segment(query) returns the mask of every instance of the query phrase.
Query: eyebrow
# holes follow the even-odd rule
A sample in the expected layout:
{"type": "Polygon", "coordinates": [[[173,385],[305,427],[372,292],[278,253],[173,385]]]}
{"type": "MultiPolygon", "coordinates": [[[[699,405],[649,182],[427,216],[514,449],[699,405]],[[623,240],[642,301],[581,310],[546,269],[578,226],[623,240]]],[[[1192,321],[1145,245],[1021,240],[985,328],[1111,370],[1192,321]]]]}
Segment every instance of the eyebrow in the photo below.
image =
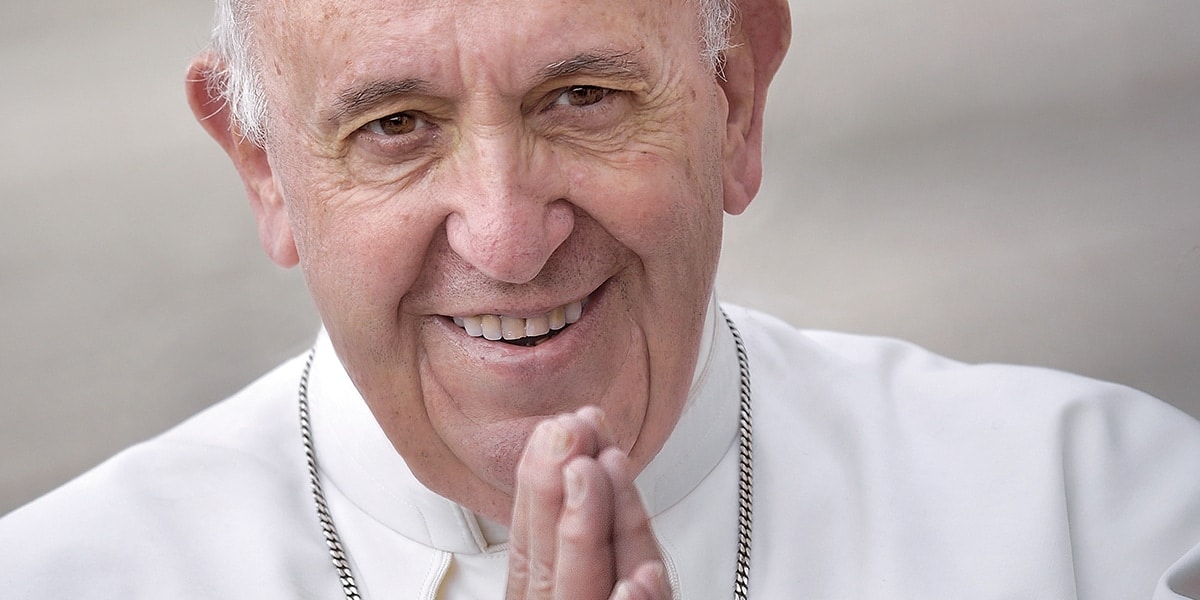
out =
{"type": "MultiPolygon", "coordinates": [[[[579,75],[589,75],[601,77],[612,77],[629,81],[646,79],[647,73],[643,65],[635,59],[636,53],[632,51],[616,52],[585,52],[568,59],[547,65],[539,71],[541,80],[550,80],[579,75]]],[[[381,80],[346,89],[337,95],[326,118],[329,123],[337,123],[368,111],[398,95],[429,93],[432,88],[430,83],[417,77],[395,80],[381,80]]]]}
{"type": "Polygon", "coordinates": [[[620,52],[586,52],[565,60],[550,64],[543,68],[540,73],[542,79],[549,80],[579,75],[587,75],[613,77],[625,80],[634,80],[645,79],[647,75],[646,69],[636,58],[636,53],[632,51],[620,52]]]}
{"type": "Polygon", "coordinates": [[[361,113],[365,112],[395,96],[404,94],[427,93],[431,87],[429,83],[420,79],[411,78],[407,79],[375,81],[364,85],[347,89],[338,94],[327,117],[327,121],[335,123],[361,113]]]}

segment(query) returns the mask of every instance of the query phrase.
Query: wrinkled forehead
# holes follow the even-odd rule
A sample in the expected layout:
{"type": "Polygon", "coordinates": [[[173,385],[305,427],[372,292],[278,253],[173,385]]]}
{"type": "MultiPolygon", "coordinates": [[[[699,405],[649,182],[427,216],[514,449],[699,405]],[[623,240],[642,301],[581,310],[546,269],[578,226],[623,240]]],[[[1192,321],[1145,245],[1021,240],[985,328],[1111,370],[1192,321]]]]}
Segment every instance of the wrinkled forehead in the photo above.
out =
{"type": "Polygon", "coordinates": [[[620,36],[636,31],[653,41],[662,42],[681,33],[698,40],[699,20],[696,3],[704,0],[248,0],[255,3],[253,30],[256,44],[273,51],[278,58],[294,56],[293,52],[331,44],[371,43],[397,40],[410,42],[409,52],[418,54],[441,42],[453,41],[465,49],[475,46],[492,49],[521,48],[570,41],[577,38],[603,39],[605,35],[620,36]]]}
{"type": "Polygon", "coordinates": [[[271,104],[278,108],[288,105],[303,112],[324,113],[334,97],[370,81],[397,80],[426,82],[439,96],[455,96],[483,91],[519,95],[553,64],[592,54],[632,56],[643,73],[677,70],[682,56],[700,62],[699,18],[691,0],[259,0],[262,4],[255,19],[256,38],[271,104]]]}

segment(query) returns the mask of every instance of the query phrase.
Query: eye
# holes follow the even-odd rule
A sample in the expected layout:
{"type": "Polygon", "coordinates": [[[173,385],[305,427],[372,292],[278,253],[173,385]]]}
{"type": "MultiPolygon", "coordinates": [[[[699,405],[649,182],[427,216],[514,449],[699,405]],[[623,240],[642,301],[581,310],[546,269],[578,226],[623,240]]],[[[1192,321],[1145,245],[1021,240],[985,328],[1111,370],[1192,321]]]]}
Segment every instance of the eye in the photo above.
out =
{"type": "Polygon", "coordinates": [[[393,114],[368,123],[364,128],[369,132],[384,136],[404,136],[429,125],[426,119],[417,113],[405,111],[393,114]]]}
{"type": "Polygon", "coordinates": [[[555,98],[553,104],[559,106],[587,107],[599,103],[613,93],[613,90],[605,88],[593,86],[572,86],[562,90],[559,96],[555,98]]]}

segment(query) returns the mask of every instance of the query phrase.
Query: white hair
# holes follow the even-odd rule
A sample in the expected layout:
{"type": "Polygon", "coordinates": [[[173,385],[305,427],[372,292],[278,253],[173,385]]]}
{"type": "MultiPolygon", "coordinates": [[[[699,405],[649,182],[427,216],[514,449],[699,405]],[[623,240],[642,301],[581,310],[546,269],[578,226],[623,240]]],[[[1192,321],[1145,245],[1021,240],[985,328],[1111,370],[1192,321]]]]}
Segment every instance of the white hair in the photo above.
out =
{"type": "MultiPolygon", "coordinates": [[[[209,47],[219,57],[218,71],[209,75],[212,93],[221,97],[231,112],[233,122],[244,137],[263,147],[267,143],[267,101],[263,83],[261,57],[254,47],[254,14],[255,0],[216,0],[215,20],[209,47]]],[[[723,54],[728,48],[734,13],[734,0],[691,0],[698,3],[701,31],[701,59],[710,64],[714,72],[719,74],[722,67],[723,54]]]]}
{"type": "Polygon", "coordinates": [[[210,50],[217,55],[218,61],[208,78],[211,94],[222,98],[230,112],[233,123],[243,135],[261,146],[265,146],[267,105],[261,70],[261,62],[254,49],[254,35],[253,0],[216,0],[214,23],[209,46],[210,50]]]}

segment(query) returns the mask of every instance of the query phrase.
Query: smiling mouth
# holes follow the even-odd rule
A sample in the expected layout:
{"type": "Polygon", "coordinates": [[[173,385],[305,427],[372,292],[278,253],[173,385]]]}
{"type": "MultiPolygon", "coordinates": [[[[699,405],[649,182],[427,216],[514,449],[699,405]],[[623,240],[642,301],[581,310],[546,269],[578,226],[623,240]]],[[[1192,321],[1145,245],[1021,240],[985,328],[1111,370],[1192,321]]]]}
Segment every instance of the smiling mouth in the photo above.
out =
{"type": "Polygon", "coordinates": [[[548,340],[580,319],[588,302],[588,297],[555,308],[544,314],[528,318],[514,317],[505,315],[489,314],[460,317],[451,317],[454,323],[465,330],[468,336],[479,337],[492,341],[499,341],[522,346],[536,346],[548,340]]]}

